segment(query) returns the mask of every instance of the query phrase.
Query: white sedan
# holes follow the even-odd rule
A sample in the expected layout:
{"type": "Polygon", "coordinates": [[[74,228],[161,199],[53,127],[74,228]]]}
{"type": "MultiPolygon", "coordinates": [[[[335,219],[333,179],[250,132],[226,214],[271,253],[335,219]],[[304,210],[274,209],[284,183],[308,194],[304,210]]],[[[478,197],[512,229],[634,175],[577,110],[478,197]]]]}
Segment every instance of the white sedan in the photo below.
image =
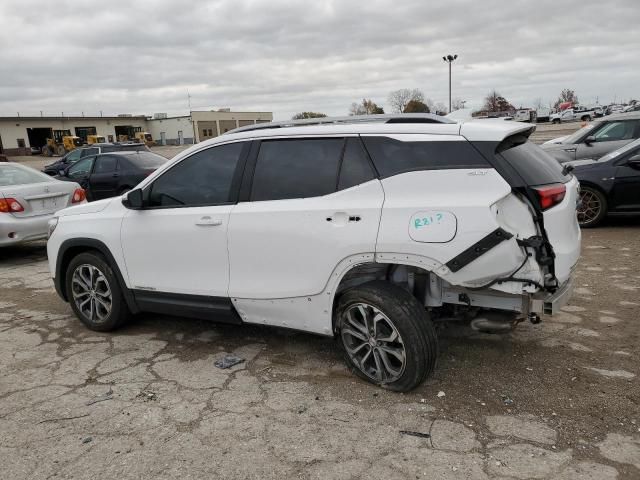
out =
{"type": "Polygon", "coordinates": [[[48,228],[48,221],[53,217],[55,212],[72,205],[86,202],[85,191],[76,183],[60,181],[29,167],[15,163],[0,163],[0,247],[10,245],[47,238],[48,228]]]}

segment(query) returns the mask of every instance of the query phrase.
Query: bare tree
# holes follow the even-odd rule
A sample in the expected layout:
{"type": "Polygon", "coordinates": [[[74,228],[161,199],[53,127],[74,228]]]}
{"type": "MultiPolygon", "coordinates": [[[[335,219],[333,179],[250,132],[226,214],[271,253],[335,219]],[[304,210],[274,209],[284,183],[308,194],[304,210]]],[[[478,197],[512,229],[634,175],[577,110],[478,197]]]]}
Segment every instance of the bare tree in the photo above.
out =
{"type": "Polygon", "coordinates": [[[459,98],[453,98],[452,101],[452,111],[463,109],[465,101],[464,101],[459,98]]]}
{"type": "Polygon", "coordinates": [[[385,111],[370,99],[363,99],[361,103],[352,103],[349,109],[349,116],[358,115],[362,115],[383,114],[385,111]]]}
{"type": "Polygon", "coordinates": [[[542,98],[540,97],[538,97],[534,99],[533,104],[534,108],[537,110],[544,108],[544,103],[542,98]]]}
{"type": "Polygon", "coordinates": [[[408,89],[400,89],[389,93],[388,101],[394,113],[403,113],[408,103],[412,100],[418,101],[424,103],[424,94],[418,89],[408,89]]]}
{"type": "Polygon", "coordinates": [[[447,113],[447,108],[444,104],[443,102],[437,102],[434,107],[435,110],[431,110],[437,114],[444,115],[447,113]]]}

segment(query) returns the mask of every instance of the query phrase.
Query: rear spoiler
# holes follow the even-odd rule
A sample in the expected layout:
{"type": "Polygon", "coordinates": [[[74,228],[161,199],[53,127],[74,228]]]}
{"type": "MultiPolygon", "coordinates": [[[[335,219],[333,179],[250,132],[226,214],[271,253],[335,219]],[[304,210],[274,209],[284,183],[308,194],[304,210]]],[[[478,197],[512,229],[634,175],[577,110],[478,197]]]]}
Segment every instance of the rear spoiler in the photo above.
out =
{"type": "Polygon", "coordinates": [[[485,119],[481,120],[467,122],[460,124],[460,135],[472,142],[491,142],[500,143],[507,138],[516,135],[522,135],[527,138],[535,131],[536,126],[528,123],[508,121],[495,119],[485,119]]]}

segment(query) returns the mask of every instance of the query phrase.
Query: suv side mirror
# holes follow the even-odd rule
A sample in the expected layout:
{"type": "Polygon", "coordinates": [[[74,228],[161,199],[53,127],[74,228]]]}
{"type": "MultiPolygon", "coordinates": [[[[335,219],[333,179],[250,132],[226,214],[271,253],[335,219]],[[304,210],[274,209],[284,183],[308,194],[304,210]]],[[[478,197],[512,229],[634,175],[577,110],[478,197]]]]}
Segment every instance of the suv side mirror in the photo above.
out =
{"type": "Polygon", "coordinates": [[[591,145],[591,144],[596,142],[597,141],[595,137],[596,136],[590,135],[585,138],[584,143],[587,145],[591,145]]]}
{"type": "Polygon", "coordinates": [[[122,203],[126,208],[136,210],[141,210],[144,206],[143,193],[141,189],[134,189],[125,194],[122,199],[122,203]]]}
{"type": "Polygon", "coordinates": [[[627,165],[631,168],[635,169],[640,170],[640,154],[636,154],[629,158],[628,162],[627,160],[627,165]]]}

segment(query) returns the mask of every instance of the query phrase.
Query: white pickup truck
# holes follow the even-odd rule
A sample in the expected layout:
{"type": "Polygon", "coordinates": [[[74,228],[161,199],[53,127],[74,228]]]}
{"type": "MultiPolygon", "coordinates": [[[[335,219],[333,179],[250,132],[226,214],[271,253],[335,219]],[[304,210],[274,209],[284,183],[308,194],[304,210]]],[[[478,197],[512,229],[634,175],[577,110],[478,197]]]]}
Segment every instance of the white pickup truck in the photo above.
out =
{"type": "Polygon", "coordinates": [[[550,122],[554,124],[558,124],[564,122],[581,120],[582,121],[590,121],[596,117],[595,111],[591,109],[579,109],[567,109],[563,111],[551,114],[549,118],[550,122]]]}

